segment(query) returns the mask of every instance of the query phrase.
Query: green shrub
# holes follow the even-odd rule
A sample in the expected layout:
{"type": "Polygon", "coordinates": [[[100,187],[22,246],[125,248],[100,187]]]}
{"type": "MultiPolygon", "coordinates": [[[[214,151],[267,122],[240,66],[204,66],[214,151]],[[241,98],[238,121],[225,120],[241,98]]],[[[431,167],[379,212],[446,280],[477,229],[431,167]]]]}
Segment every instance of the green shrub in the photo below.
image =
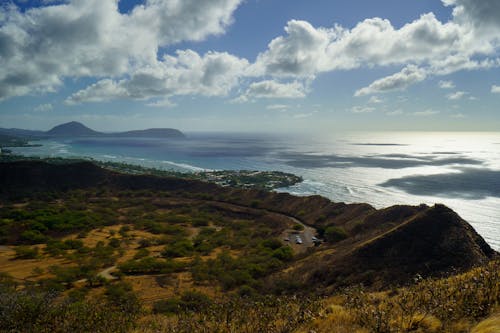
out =
{"type": "Polygon", "coordinates": [[[282,261],[289,261],[293,259],[293,252],[292,248],[288,246],[284,246],[274,250],[272,256],[282,261]]]}
{"type": "Polygon", "coordinates": [[[330,226],[325,229],[324,235],[325,239],[329,242],[338,242],[347,238],[348,236],[347,232],[341,227],[335,226],[330,226]]]}
{"type": "Polygon", "coordinates": [[[153,303],[153,313],[158,314],[174,314],[179,313],[182,308],[181,305],[181,301],[178,299],[167,299],[165,300],[160,300],[153,303]]]}
{"type": "Polygon", "coordinates": [[[150,252],[150,251],[144,248],[140,248],[136,253],[133,258],[136,259],[140,259],[149,256],[150,252]]]}
{"type": "Polygon", "coordinates": [[[181,301],[181,307],[186,311],[192,311],[197,312],[209,307],[212,302],[208,296],[203,293],[196,291],[187,291],[182,294],[180,301],[181,301]]]}
{"type": "Polygon", "coordinates": [[[262,246],[263,246],[270,249],[275,250],[281,247],[282,247],[282,243],[277,239],[273,239],[267,239],[261,242],[262,246]]]}
{"type": "Polygon", "coordinates": [[[46,242],[47,238],[47,237],[37,230],[27,230],[22,233],[21,234],[21,240],[26,243],[31,244],[41,244],[46,242]]]}
{"type": "Polygon", "coordinates": [[[207,226],[209,225],[209,221],[205,218],[201,218],[197,217],[192,219],[191,223],[193,227],[200,227],[207,226]]]}
{"type": "Polygon", "coordinates": [[[37,258],[39,254],[39,250],[37,247],[33,248],[32,248],[28,246],[18,246],[14,249],[15,251],[15,258],[18,259],[33,259],[37,258]]]}
{"type": "Polygon", "coordinates": [[[166,246],[164,250],[161,254],[164,257],[174,258],[179,257],[184,257],[191,256],[194,250],[194,249],[193,245],[191,241],[187,239],[182,239],[166,246]]]}
{"type": "Polygon", "coordinates": [[[121,244],[120,240],[117,238],[111,238],[109,241],[109,246],[113,248],[119,248],[121,244]]]}

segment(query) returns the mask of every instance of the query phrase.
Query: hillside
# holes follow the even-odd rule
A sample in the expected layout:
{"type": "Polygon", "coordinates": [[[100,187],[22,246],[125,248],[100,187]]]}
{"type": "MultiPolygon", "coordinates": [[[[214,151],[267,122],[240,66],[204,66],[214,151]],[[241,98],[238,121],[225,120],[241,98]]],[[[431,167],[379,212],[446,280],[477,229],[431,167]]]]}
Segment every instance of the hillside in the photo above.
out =
{"type": "Polygon", "coordinates": [[[151,128],[153,129],[140,130],[121,132],[106,134],[114,137],[135,137],[140,138],[138,137],[151,138],[185,138],[185,135],[180,131],[176,129],[164,128],[151,128]]]}
{"type": "Polygon", "coordinates": [[[283,193],[225,188],[213,184],[192,180],[175,178],[121,174],[102,169],[89,162],[54,165],[42,162],[15,162],[11,163],[0,163],[0,197],[13,198],[45,191],[64,191],[87,188],[104,188],[109,191],[146,190],[167,192],[176,197],[197,198],[215,202],[223,202],[272,211],[296,218],[318,230],[318,236],[326,238],[327,242],[306,260],[294,264],[286,273],[289,278],[309,286],[334,288],[356,283],[363,283],[380,289],[391,284],[405,283],[417,274],[424,276],[441,276],[457,271],[462,271],[485,264],[496,254],[470,225],[450,209],[441,205],[430,207],[424,205],[416,207],[406,206],[396,206],[378,211],[366,204],[354,204],[334,203],[320,196],[296,197],[283,193]],[[332,230],[339,232],[341,237],[330,236],[332,230]]]}
{"type": "Polygon", "coordinates": [[[158,128],[110,133],[105,133],[96,131],[76,121],[72,121],[67,123],[61,124],[54,127],[48,131],[38,131],[18,129],[6,129],[0,128],[0,133],[21,138],[31,138],[64,137],[120,137],[143,138],[185,138],[185,136],[180,130],[169,128],[158,128]]]}
{"type": "Polygon", "coordinates": [[[90,162],[74,162],[58,159],[50,163],[39,161],[0,162],[0,313],[0,332],[90,332],[311,332],[464,332],[492,314],[480,327],[495,321],[494,311],[500,303],[498,266],[497,255],[471,227],[454,212],[443,206],[396,206],[378,210],[366,204],[334,203],[320,196],[297,197],[284,193],[223,187],[193,179],[123,174],[101,168],[90,162]],[[324,243],[313,246],[312,235],[323,238],[324,243]],[[300,245],[294,241],[297,236],[304,240],[300,245]]]}
{"type": "Polygon", "coordinates": [[[49,136],[66,137],[91,136],[97,136],[102,134],[93,130],[78,122],[73,121],[64,124],[58,125],[54,127],[50,130],[44,133],[49,136]]]}

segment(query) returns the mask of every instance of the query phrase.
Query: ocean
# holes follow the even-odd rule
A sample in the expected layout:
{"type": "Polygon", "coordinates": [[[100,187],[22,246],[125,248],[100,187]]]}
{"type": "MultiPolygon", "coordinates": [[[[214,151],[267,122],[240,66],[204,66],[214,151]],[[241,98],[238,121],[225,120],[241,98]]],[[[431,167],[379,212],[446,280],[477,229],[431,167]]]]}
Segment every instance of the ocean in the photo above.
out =
{"type": "Polygon", "coordinates": [[[397,204],[426,204],[443,203],[456,211],[476,229],[494,249],[500,250],[500,133],[440,132],[358,132],[354,133],[337,133],[320,137],[312,137],[268,134],[202,133],[187,133],[187,139],[177,140],[134,138],[80,138],[37,141],[42,147],[12,148],[15,154],[60,157],[87,157],[100,160],[122,162],[158,168],[189,172],[204,170],[275,170],[293,173],[304,177],[304,182],[281,190],[297,195],[319,194],[337,202],[366,202],[377,208],[381,208],[397,204]]]}

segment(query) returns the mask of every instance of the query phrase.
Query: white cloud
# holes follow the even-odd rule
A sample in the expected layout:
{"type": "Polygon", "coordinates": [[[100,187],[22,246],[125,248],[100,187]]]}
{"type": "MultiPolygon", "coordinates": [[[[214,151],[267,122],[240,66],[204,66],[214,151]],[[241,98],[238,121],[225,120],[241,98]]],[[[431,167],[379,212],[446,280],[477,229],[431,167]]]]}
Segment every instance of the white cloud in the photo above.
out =
{"type": "Polygon", "coordinates": [[[177,105],[171,101],[167,98],[166,98],[156,101],[147,103],[146,105],[150,107],[167,108],[175,107],[177,105]]]}
{"type": "Polygon", "coordinates": [[[494,85],[491,88],[491,93],[500,94],[500,86],[494,85]]]}
{"type": "Polygon", "coordinates": [[[453,81],[439,81],[439,83],[438,84],[441,89],[454,89],[455,87],[455,85],[453,81]]]}
{"type": "Polygon", "coordinates": [[[180,51],[174,56],[158,53],[165,48],[184,41],[201,41],[212,35],[222,34],[232,22],[232,14],[244,0],[147,0],[124,15],[118,11],[118,0],[73,0],[61,1],[43,0],[52,4],[23,11],[12,4],[0,6],[0,100],[14,96],[56,91],[67,78],[92,77],[98,81],[66,99],[68,103],[109,100],[113,98],[152,99],[162,100],[177,95],[225,96],[245,78],[260,81],[241,88],[245,93],[236,100],[242,101],[254,98],[297,98],[306,96],[307,90],[301,81],[325,72],[382,66],[399,66],[400,72],[378,80],[356,92],[357,96],[404,89],[431,76],[445,75],[462,70],[474,70],[500,66],[498,55],[500,44],[500,6],[498,0],[442,0],[445,5],[454,7],[451,20],[440,22],[433,13],[428,13],[400,27],[394,27],[390,21],[377,17],[363,20],[351,28],[334,25],[330,27],[315,27],[307,21],[292,20],[287,23],[284,35],[273,39],[252,65],[239,57],[220,52],[210,52],[202,56],[190,50],[180,51]],[[280,83],[283,78],[300,81],[280,83]],[[184,60],[192,57],[194,64],[184,60]]]}
{"type": "Polygon", "coordinates": [[[297,114],[293,115],[293,118],[297,119],[301,119],[308,118],[314,115],[314,113],[299,113],[301,114],[297,114]]]}
{"type": "Polygon", "coordinates": [[[353,113],[370,113],[376,110],[374,109],[376,108],[365,106],[353,106],[350,111],[353,113]]]}
{"type": "Polygon", "coordinates": [[[377,96],[371,96],[368,102],[368,103],[373,104],[379,104],[383,102],[384,101],[377,96]]]}
{"type": "Polygon", "coordinates": [[[443,3],[448,6],[455,6],[453,13],[454,17],[459,21],[472,25],[477,29],[488,31],[500,27],[500,22],[498,18],[500,17],[500,2],[496,0],[442,0],[443,3]]]}
{"type": "Polygon", "coordinates": [[[12,4],[0,6],[0,100],[14,96],[53,91],[61,85],[64,78],[93,77],[109,78],[127,74],[142,67],[156,63],[158,48],[189,40],[201,40],[210,35],[223,33],[232,20],[232,14],[242,0],[206,0],[201,2],[196,0],[151,0],[137,6],[129,14],[121,14],[118,9],[116,0],[72,0],[65,4],[54,4],[22,11],[12,4]]]}
{"type": "Polygon", "coordinates": [[[462,118],[466,118],[466,115],[465,115],[461,113],[455,113],[457,114],[452,114],[451,117],[454,118],[458,118],[458,119],[462,118]]]}
{"type": "MultiPolygon", "coordinates": [[[[496,0],[477,1],[467,0],[449,0],[445,4],[456,6],[453,18],[447,22],[440,22],[433,13],[428,13],[398,29],[393,26],[390,21],[379,18],[371,18],[358,23],[354,28],[349,29],[336,25],[331,28],[314,27],[307,21],[290,20],[285,28],[286,35],[278,37],[271,41],[266,51],[259,54],[256,62],[252,67],[254,75],[270,75],[294,77],[313,77],[319,73],[340,70],[345,70],[364,67],[395,65],[406,65],[402,72],[407,71],[409,66],[420,69],[418,76],[390,77],[390,80],[401,79],[400,84],[393,82],[394,89],[400,89],[421,81],[430,76],[437,75],[445,75],[462,70],[474,70],[500,66],[500,61],[496,56],[499,43],[500,24],[496,24],[500,15],[496,0]],[[486,34],[478,28],[483,16],[490,20],[495,29],[495,34],[486,34]],[[472,8],[476,14],[463,16],[460,11],[464,8],[472,8]]],[[[382,91],[393,90],[384,88],[385,84],[392,87],[386,78],[377,81],[375,86],[381,84],[382,91]]],[[[368,94],[372,89],[359,91],[368,94]]]]}
{"type": "Polygon", "coordinates": [[[463,97],[469,93],[462,91],[456,91],[458,92],[451,93],[446,96],[448,100],[459,100],[463,98],[463,97]]]}
{"type": "Polygon", "coordinates": [[[413,113],[414,116],[419,116],[423,117],[436,115],[440,113],[439,111],[431,110],[432,109],[428,110],[416,112],[413,113]]]}
{"type": "Polygon", "coordinates": [[[281,111],[286,110],[290,107],[289,105],[281,104],[274,104],[270,105],[267,105],[266,108],[268,110],[279,110],[281,111]]]}
{"type": "Polygon", "coordinates": [[[302,83],[298,81],[294,81],[289,83],[283,83],[272,80],[266,80],[262,81],[256,82],[251,83],[245,93],[236,100],[240,102],[245,102],[252,99],[257,98],[303,98],[306,96],[307,90],[306,86],[302,83]]]}
{"type": "MultiPolygon", "coordinates": [[[[177,52],[177,57],[165,56],[163,60],[157,62],[151,66],[138,69],[128,79],[116,80],[105,79],[75,93],[67,99],[67,103],[72,104],[86,102],[95,102],[119,98],[141,99],[166,98],[177,95],[225,96],[238,84],[240,78],[248,66],[248,62],[226,53],[210,52],[202,56],[191,50],[177,52]]],[[[156,104],[152,106],[166,106],[156,104]]]]}
{"type": "Polygon", "coordinates": [[[413,65],[408,65],[410,66],[405,67],[402,71],[392,75],[375,81],[368,86],[361,89],[355,92],[355,96],[361,96],[378,93],[381,93],[406,89],[410,85],[419,82],[423,81],[426,77],[425,71],[413,65]]]}
{"type": "Polygon", "coordinates": [[[34,111],[39,112],[47,112],[53,110],[53,105],[49,103],[45,103],[47,104],[41,104],[35,107],[34,110],[34,111]]]}

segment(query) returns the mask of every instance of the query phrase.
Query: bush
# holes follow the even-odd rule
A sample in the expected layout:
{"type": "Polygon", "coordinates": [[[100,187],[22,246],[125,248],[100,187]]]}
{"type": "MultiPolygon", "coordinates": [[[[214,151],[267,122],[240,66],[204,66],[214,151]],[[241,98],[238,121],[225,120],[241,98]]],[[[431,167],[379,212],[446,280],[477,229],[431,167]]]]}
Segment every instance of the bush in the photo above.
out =
{"type": "Polygon", "coordinates": [[[136,253],[133,258],[135,259],[139,259],[144,258],[150,255],[150,251],[144,248],[140,248],[136,253]]]}
{"type": "Polygon", "coordinates": [[[329,242],[338,242],[347,238],[348,236],[347,232],[341,227],[335,226],[329,226],[331,227],[326,228],[324,234],[325,239],[329,242]]]}
{"type": "Polygon", "coordinates": [[[182,307],[181,306],[181,301],[178,299],[167,299],[165,300],[160,300],[153,303],[153,313],[158,314],[174,314],[179,313],[182,307]]]}
{"type": "Polygon", "coordinates": [[[281,247],[273,251],[273,252],[272,256],[282,261],[291,261],[289,260],[293,259],[293,251],[291,247],[287,246],[283,247],[281,247]]]}
{"type": "Polygon", "coordinates": [[[137,314],[140,310],[141,306],[138,298],[135,293],[134,293],[130,284],[123,282],[119,282],[107,286],[105,294],[110,303],[125,312],[121,315],[132,315],[137,314]]]}
{"type": "Polygon", "coordinates": [[[47,238],[47,237],[37,230],[25,230],[21,235],[21,240],[26,243],[31,244],[41,244],[46,242],[47,238]]]}
{"type": "Polygon", "coordinates": [[[282,247],[282,244],[279,240],[275,239],[267,239],[261,242],[262,246],[263,246],[270,249],[275,250],[281,247],[282,247]]]}
{"type": "Polygon", "coordinates": [[[187,239],[182,239],[166,246],[164,250],[161,254],[164,257],[174,258],[179,257],[186,257],[192,255],[194,249],[193,245],[191,241],[187,239]]]}
{"type": "Polygon", "coordinates": [[[200,227],[207,226],[209,225],[209,221],[207,219],[203,218],[196,217],[198,218],[193,218],[191,223],[193,227],[200,227]]]}
{"type": "Polygon", "coordinates": [[[15,258],[18,259],[33,259],[37,258],[39,253],[39,249],[37,247],[33,248],[32,248],[28,246],[19,246],[14,249],[15,251],[15,258]]]}
{"type": "Polygon", "coordinates": [[[109,242],[109,246],[111,246],[113,248],[119,248],[121,244],[120,240],[117,238],[111,238],[109,242]]]}
{"type": "Polygon", "coordinates": [[[192,311],[197,312],[205,309],[209,307],[212,302],[210,298],[206,295],[200,292],[196,291],[187,291],[183,293],[180,300],[183,310],[188,311],[192,311]]]}
{"type": "Polygon", "coordinates": [[[210,298],[206,295],[200,292],[196,291],[185,291],[180,298],[173,298],[157,301],[153,305],[153,312],[159,314],[175,314],[189,312],[200,312],[206,310],[211,306],[212,302],[210,298]]]}

